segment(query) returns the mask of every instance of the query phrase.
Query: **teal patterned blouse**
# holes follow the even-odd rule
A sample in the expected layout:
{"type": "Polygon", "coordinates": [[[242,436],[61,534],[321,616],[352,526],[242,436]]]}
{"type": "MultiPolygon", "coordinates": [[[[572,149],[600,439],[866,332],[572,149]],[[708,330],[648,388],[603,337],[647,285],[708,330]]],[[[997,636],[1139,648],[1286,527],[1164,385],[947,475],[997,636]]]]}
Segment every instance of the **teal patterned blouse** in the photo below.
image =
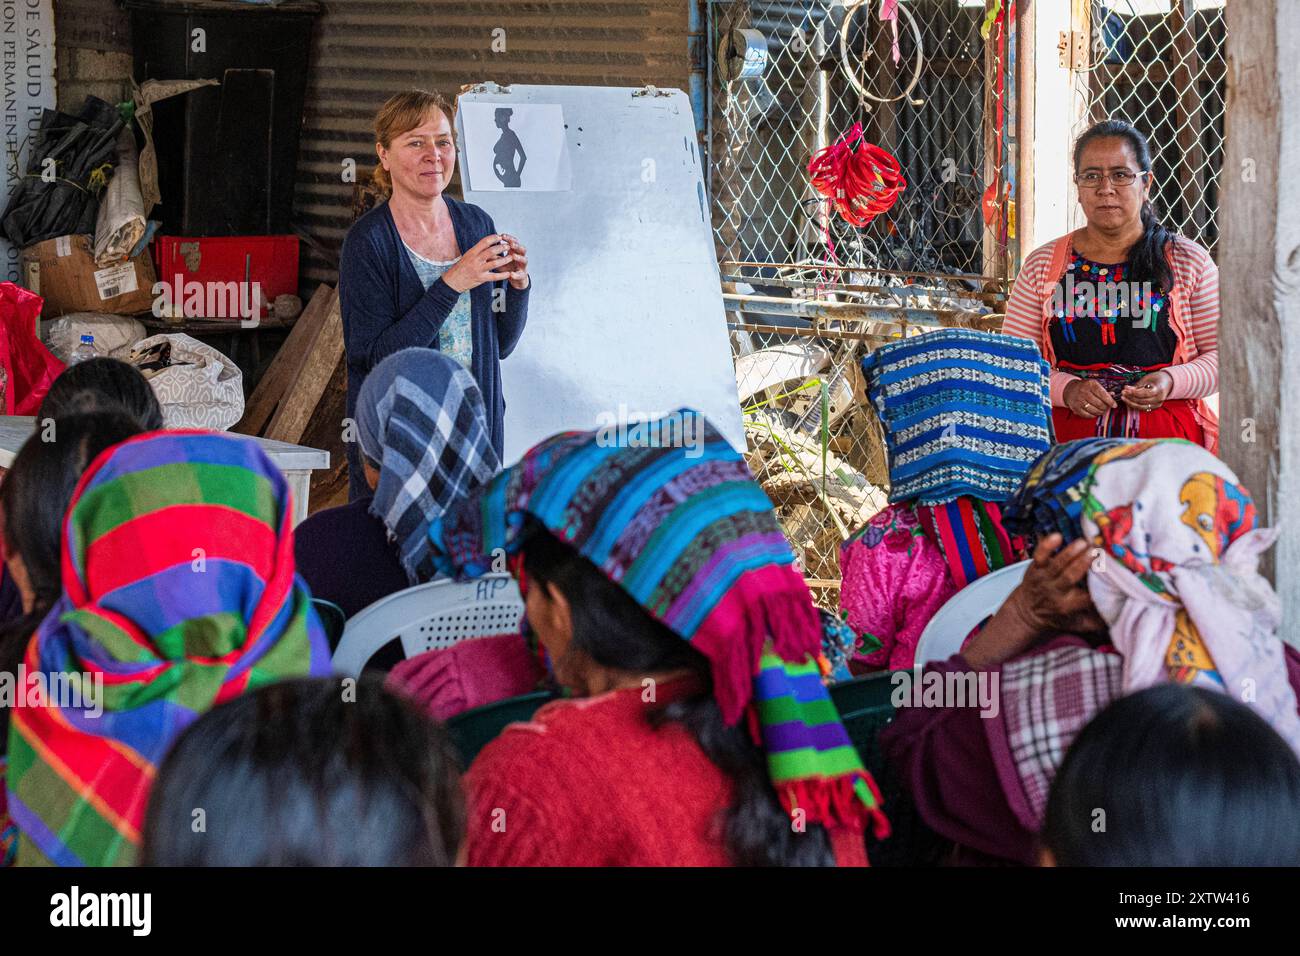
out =
{"type": "MultiPolygon", "coordinates": [[[[468,292],[462,292],[454,307],[439,331],[438,349],[472,371],[472,349],[471,300],[468,292]]],[[[418,275],[426,290],[449,268],[459,260],[437,261],[424,258],[404,243],[407,252],[418,275]]]]}

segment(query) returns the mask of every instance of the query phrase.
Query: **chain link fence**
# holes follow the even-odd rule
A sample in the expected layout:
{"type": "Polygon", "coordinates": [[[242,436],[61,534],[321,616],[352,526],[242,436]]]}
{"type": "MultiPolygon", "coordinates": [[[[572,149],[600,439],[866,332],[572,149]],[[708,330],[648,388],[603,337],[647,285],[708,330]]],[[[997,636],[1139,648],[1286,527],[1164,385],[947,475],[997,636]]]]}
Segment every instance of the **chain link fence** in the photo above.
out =
{"type": "Polygon", "coordinates": [[[985,186],[985,44],[979,32],[985,14],[983,0],[912,0],[900,4],[897,65],[893,58],[891,25],[877,20],[877,0],[804,0],[798,3],[769,0],[725,0],[710,4],[713,148],[710,187],[714,200],[714,223],[722,259],[797,262],[825,258],[829,240],[840,262],[878,268],[980,272],[984,229],[979,202],[985,186]],[[862,121],[866,139],[897,157],[909,186],[893,210],[861,230],[825,216],[826,202],[809,187],[806,166],[811,155],[857,123],[862,121]],[[732,31],[756,30],[766,42],[766,66],[761,76],[729,80],[727,60],[739,53],[732,31]]]}
{"type": "Polygon", "coordinates": [[[1156,203],[1168,226],[1214,251],[1218,236],[1217,211],[1223,152],[1225,101],[1225,0],[1091,0],[1089,11],[1091,61],[1081,78],[1088,105],[1081,129],[1107,117],[1125,119],[1145,134],[1152,144],[1156,203]]]}
{"type": "MultiPolygon", "coordinates": [[[[908,0],[899,6],[897,63],[892,54],[893,30],[878,19],[879,0],[718,0],[709,4],[710,68],[710,195],[752,470],[771,498],[819,603],[837,605],[840,543],[887,504],[887,468],[878,424],[866,397],[859,362],[874,346],[935,325],[997,328],[1006,293],[1006,258],[988,255],[999,242],[998,223],[986,227],[980,204],[990,176],[994,85],[984,81],[994,63],[979,30],[986,12],[983,0],[908,0]],[[908,185],[895,207],[860,229],[834,216],[808,183],[807,161],[860,121],[866,139],[896,156],[908,185]],[[745,52],[766,45],[762,75],[741,78],[745,52]]],[[[1014,129],[1010,99],[1014,65],[1009,54],[1003,64],[1004,130],[1014,129]]]]}

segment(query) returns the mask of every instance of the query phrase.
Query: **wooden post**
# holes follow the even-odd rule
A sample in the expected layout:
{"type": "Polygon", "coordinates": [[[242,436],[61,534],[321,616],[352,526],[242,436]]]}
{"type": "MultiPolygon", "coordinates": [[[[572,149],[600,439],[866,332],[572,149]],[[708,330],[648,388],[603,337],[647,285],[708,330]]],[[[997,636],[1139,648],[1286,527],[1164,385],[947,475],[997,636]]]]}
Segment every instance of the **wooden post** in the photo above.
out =
{"type": "MultiPolygon", "coordinates": [[[[983,57],[983,107],[982,111],[983,175],[978,191],[982,201],[985,189],[990,183],[998,182],[1000,188],[1000,171],[997,165],[997,117],[996,74],[999,66],[997,56],[998,49],[997,38],[998,34],[996,27],[984,42],[983,57]]],[[[994,226],[983,225],[980,273],[987,276],[998,275],[998,266],[1001,259],[996,220],[994,226]]],[[[985,14],[989,13],[995,0],[985,0],[985,14]]],[[[983,207],[981,202],[979,213],[983,224],[983,207]]]]}
{"type": "MultiPolygon", "coordinates": [[[[877,4],[867,2],[853,13],[870,32],[871,44],[869,51],[864,51],[870,69],[863,70],[861,77],[865,86],[879,96],[892,96],[893,92],[874,92],[891,90],[890,84],[881,81],[893,72],[892,57],[892,34],[888,25],[876,21],[877,4]]],[[[898,114],[900,103],[868,101],[871,110],[861,110],[859,114],[865,113],[864,123],[869,140],[894,155],[899,153],[898,114]]],[[[913,95],[924,95],[924,78],[913,95]]],[[[838,56],[839,46],[837,37],[832,51],[838,56]]],[[[903,69],[909,69],[910,65],[906,60],[899,65],[903,69]]],[[[849,90],[852,96],[857,96],[856,91],[849,90]]],[[[925,69],[930,70],[928,62],[925,69]]]]}
{"type": "Polygon", "coordinates": [[[1096,72],[1092,69],[1091,0],[1072,0],[1070,18],[1074,46],[1073,57],[1074,63],[1070,86],[1070,108],[1066,113],[1071,124],[1065,145],[1067,190],[1070,196],[1068,218],[1070,230],[1082,227],[1085,222],[1073,180],[1073,144],[1078,135],[1103,117],[1094,98],[1093,84],[1096,72]]]}
{"type": "Polygon", "coordinates": [[[1085,98],[1077,92],[1078,75],[1062,64],[1058,47],[1063,33],[1067,39],[1075,32],[1072,20],[1072,4],[1055,0],[1021,0],[1019,16],[1024,34],[1019,69],[1029,76],[1018,87],[1021,148],[1019,168],[1018,237],[1023,255],[1069,231],[1076,205],[1071,175],[1071,145],[1083,120],[1085,98]]]}
{"type": "MultiPolygon", "coordinates": [[[[743,186],[745,144],[740,143],[731,124],[736,116],[735,96],[738,90],[724,81],[715,72],[712,102],[713,117],[711,155],[714,172],[712,179],[713,201],[712,218],[715,231],[715,246],[719,260],[743,259],[740,232],[744,217],[743,186]]],[[[715,7],[713,13],[719,31],[750,27],[752,20],[748,4],[732,3],[725,8],[715,7]]],[[[721,36],[708,36],[705,41],[716,46],[721,40],[721,36]]]]}
{"type": "Polygon", "coordinates": [[[1300,338],[1300,218],[1295,212],[1300,206],[1300,56],[1300,5],[1291,0],[1234,0],[1226,6],[1227,92],[1219,254],[1222,312],[1219,336],[1222,428],[1220,453],[1254,495],[1263,524],[1282,526],[1281,540],[1265,561],[1266,573],[1284,569],[1275,579],[1285,615],[1284,637],[1298,645],[1296,623],[1300,610],[1300,453],[1300,338]]]}
{"type": "Polygon", "coordinates": [[[1017,71],[1016,94],[1016,134],[1015,255],[1009,266],[1012,276],[1018,271],[1025,255],[1032,250],[1031,242],[1035,234],[1035,180],[1032,156],[1034,151],[1036,103],[1035,98],[1035,4],[1025,1],[1018,8],[1016,31],[1016,53],[1017,71]]]}
{"type": "Polygon", "coordinates": [[[799,95],[799,109],[795,115],[799,146],[795,164],[798,175],[792,178],[792,182],[803,182],[802,190],[797,198],[805,211],[794,220],[802,230],[802,235],[792,237],[792,248],[819,249],[828,226],[830,205],[813,187],[805,170],[812,156],[829,144],[829,119],[831,106],[830,73],[822,66],[829,54],[826,36],[829,26],[821,21],[815,21],[808,40],[809,48],[796,58],[796,63],[805,70],[799,95]]]}

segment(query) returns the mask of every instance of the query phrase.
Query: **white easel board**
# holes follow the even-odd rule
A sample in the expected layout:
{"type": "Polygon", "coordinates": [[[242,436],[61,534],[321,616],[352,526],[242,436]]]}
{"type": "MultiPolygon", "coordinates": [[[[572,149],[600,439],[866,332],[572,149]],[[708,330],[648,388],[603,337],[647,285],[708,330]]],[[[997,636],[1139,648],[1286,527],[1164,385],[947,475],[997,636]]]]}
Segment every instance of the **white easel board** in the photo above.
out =
{"type": "MultiPolygon", "coordinates": [[[[641,420],[685,406],[702,411],[734,447],[744,450],[745,440],[708,208],[689,97],[680,90],[483,84],[460,96],[459,103],[556,104],[562,108],[572,185],[567,191],[475,190],[472,181],[463,196],[492,215],[498,230],[515,236],[527,247],[533,284],[527,326],[514,352],[502,364],[505,401],[505,461],[510,464],[540,439],[565,429],[592,429],[619,419],[641,420]]],[[[466,164],[464,129],[458,120],[459,163],[466,164]]]]}

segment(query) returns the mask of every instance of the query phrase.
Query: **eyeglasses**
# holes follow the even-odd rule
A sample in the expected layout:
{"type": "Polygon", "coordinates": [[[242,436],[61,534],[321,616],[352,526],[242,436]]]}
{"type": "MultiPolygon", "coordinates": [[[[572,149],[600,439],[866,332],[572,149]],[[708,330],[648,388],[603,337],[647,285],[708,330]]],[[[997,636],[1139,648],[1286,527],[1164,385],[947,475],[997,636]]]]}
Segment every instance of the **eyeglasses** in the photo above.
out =
{"type": "Polygon", "coordinates": [[[1120,169],[1112,171],[1108,174],[1096,171],[1090,171],[1074,177],[1076,184],[1082,188],[1091,189],[1098,189],[1103,182],[1108,180],[1111,184],[1117,187],[1125,187],[1132,184],[1141,177],[1146,175],[1145,171],[1137,173],[1127,169],[1120,169]]]}

